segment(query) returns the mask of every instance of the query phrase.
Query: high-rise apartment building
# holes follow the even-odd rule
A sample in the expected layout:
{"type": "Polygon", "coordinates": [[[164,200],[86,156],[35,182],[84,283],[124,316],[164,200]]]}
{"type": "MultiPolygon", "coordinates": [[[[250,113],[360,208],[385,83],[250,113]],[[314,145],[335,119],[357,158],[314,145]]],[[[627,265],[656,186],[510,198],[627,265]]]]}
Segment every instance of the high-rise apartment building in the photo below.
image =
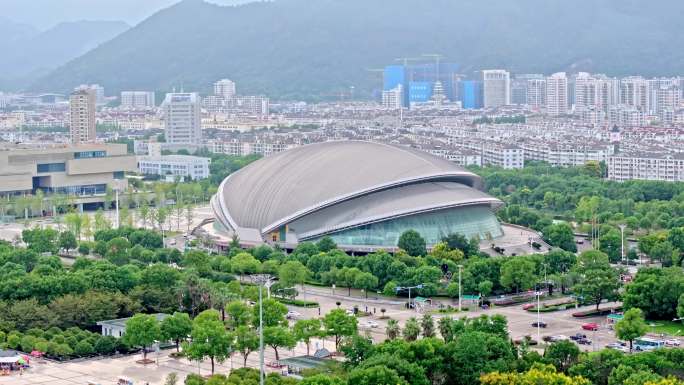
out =
{"type": "Polygon", "coordinates": [[[77,89],[70,94],[70,132],[71,142],[75,144],[83,143],[94,142],[96,138],[96,91],[91,88],[82,88],[77,89]]]}
{"type": "Polygon", "coordinates": [[[511,93],[510,100],[512,104],[523,105],[527,104],[528,98],[528,92],[529,80],[536,79],[542,79],[545,77],[540,74],[517,74],[511,81],[511,93]]]}
{"type": "Polygon", "coordinates": [[[199,95],[195,93],[167,93],[163,105],[163,110],[165,122],[165,134],[166,142],[173,145],[197,145],[201,144],[202,137],[201,124],[201,108],[199,95]]]}
{"type": "Polygon", "coordinates": [[[382,107],[388,109],[393,110],[402,108],[403,96],[403,92],[401,83],[393,89],[389,90],[383,90],[382,95],[382,107]]]}
{"type": "Polygon", "coordinates": [[[483,100],[484,108],[494,108],[510,104],[510,73],[504,70],[482,70],[483,82],[483,100]]]}
{"type": "Polygon", "coordinates": [[[644,113],[648,113],[650,109],[649,81],[641,77],[635,77],[627,77],[620,80],[620,103],[626,105],[635,107],[644,113]]]}
{"type": "Polygon", "coordinates": [[[526,104],[532,107],[538,108],[546,105],[546,79],[542,78],[543,79],[531,79],[527,80],[527,99],[526,104]]]}
{"type": "Polygon", "coordinates": [[[222,97],[223,99],[227,101],[231,99],[236,96],[236,83],[228,79],[223,79],[214,83],[214,95],[222,97]]]}
{"type": "Polygon", "coordinates": [[[566,114],[568,109],[568,80],[565,72],[558,72],[546,78],[546,110],[549,115],[559,115],[566,114]]]}
{"type": "Polygon", "coordinates": [[[128,108],[140,109],[147,108],[153,108],[155,105],[155,92],[139,91],[121,91],[121,107],[128,108]]]}

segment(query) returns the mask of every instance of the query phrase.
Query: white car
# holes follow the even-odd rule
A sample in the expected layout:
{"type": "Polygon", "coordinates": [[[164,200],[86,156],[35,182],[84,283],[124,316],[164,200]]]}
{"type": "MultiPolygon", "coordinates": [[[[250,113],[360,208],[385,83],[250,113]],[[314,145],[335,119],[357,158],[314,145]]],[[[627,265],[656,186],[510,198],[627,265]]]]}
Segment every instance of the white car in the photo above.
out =
{"type": "Polygon", "coordinates": [[[552,342],[567,341],[571,339],[567,336],[563,335],[553,335],[555,336],[551,336],[549,340],[552,342]]]}
{"type": "Polygon", "coordinates": [[[362,327],[371,328],[378,328],[379,326],[379,324],[377,322],[370,320],[367,321],[361,324],[362,327]]]}
{"type": "Polygon", "coordinates": [[[611,343],[607,345],[606,346],[607,349],[611,349],[620,351],[626,353],[630,352],[629,351],[629,348],[618,342],[614,342],[616,343],[611,343]]]}
{"type": "Polygon", "coordinates": [[[302,314],[296,311],[288,311],[287,315],[286,313],[286,318],[289,319],[298,319],[301,315],[302,314]]]}
{"type": "Polygon", "coordinates": [[[676,339],[669,339],[665,341],[665,345],[671,347],[677,347],[681,345],[681,344],[680,340],[676,339]]]}

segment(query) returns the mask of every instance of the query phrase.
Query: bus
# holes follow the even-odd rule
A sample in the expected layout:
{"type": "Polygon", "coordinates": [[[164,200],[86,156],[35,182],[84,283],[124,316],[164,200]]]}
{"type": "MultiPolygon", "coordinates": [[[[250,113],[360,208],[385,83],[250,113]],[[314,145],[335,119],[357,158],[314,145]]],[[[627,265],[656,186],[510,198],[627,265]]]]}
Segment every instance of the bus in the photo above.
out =
{"type": "Polygon", "coordinates": [[[664,347],[665,346],[665,342],[661,340],[656,339],[647,337],[643,337],[635,340],[634,347],[636,351],[648,351],[664,347]]]}

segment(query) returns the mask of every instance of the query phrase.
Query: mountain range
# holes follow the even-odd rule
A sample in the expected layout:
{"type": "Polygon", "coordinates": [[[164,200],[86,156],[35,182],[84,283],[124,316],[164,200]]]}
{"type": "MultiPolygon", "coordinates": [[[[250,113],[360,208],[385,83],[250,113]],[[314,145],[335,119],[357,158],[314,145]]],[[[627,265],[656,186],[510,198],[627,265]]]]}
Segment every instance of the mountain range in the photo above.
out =
{"type": "Polygon", "coordinates": [[[109,40],[131,27],[125,23],[113,21],[81,21],[60,23],[44,31],[40,31],[29,25],[13,22],[7,19],[0,19],[0,36],[6,37],[0,41],[0,50],[3,54],[0,60],[0,87],[15,88],[44,75],[73,59],[78,57],[97,47],[101,43],[109,40]]]}
{"type": "Polygon", "coordinates": [[[484,68],[506,68],[515,72],[594,71],[616,76],[638,74],[650,76],[680,74],[684,65],[683,37],[679,15],[684,14],[684,2],[673,0],[646,1],[634,0],[280,0],[233,6],[220,6],[197,0],[184,0],[151,16],[142,22],[31,83],[28,88],[38,91],[66,91],[81,83],[100,83],[111,93],[126,89],[169,90],[183,86],[185,90],[209,91],[212,81],[226,77],[237,81],[239,93],[262,93],[281,98],[317,99],[355,86],[358,94],[367,95],[382,82],[377,73],[367,70],[398,62],[396,58],[438,53],[447,61],[457,63],[465,75],[484,68]]]}

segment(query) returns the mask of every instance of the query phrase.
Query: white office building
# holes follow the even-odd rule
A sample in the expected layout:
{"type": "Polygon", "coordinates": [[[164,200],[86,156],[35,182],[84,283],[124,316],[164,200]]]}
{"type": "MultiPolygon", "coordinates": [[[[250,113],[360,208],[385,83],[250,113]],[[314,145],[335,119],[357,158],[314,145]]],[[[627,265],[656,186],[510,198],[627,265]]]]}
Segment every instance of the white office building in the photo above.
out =
{"type": "Polygon", "coordinates": [[[168,93],[163,103],[163,110],[165,122],[165,134],[166,142],[172,145],[200,145],[202,141],[201,120],[201,110],[200,97],[195,93],[168,93]]]}
{"type": "Polygon", "coordinates": [[[565,72],[558,72],[546,78],[546,110],[549,115],[557,116],[558,115],[566,114],[568,109],[568,80],[565,72]]]}
{"type": "Polygon", "coordinates": [[[483,102],[485,108],[494,108],[510,104],[510,75],[508,71],[502,70],[482,70],[483,80],[483,102]]]}
{"type": "Polygon", "coordinates": [[[612,180],[622,181],[638,179],[643,180],[673,181],[684,181],[684,154],[642,153],[623,153],[611,156],[608,160],[608,178],[612,180]]]}
{"type": "Polygon", "coordinates": [[[158,175],[164,177],[179,177],[183,180],[199,180],[209,177],[209,166],[211,162],[210,158],[182,155],[148,155],[148,156],[138,156],[138,169],[141,174],[146,175],[158,175]]]}
{"type": "Polygon", "coordinates": [[[155,107],[155,93],[146,91],[121,91],[121,107],[125,108],[138,109],[142,109],[151,108],[155,107]]]}
{"type": "Polygon", "coordinates": [[[627,77],[620,80],[620,103],[625,105],[634,107],[645,113],[649,113],[650,109],[649,81],[641,77],[627,77]]]}

